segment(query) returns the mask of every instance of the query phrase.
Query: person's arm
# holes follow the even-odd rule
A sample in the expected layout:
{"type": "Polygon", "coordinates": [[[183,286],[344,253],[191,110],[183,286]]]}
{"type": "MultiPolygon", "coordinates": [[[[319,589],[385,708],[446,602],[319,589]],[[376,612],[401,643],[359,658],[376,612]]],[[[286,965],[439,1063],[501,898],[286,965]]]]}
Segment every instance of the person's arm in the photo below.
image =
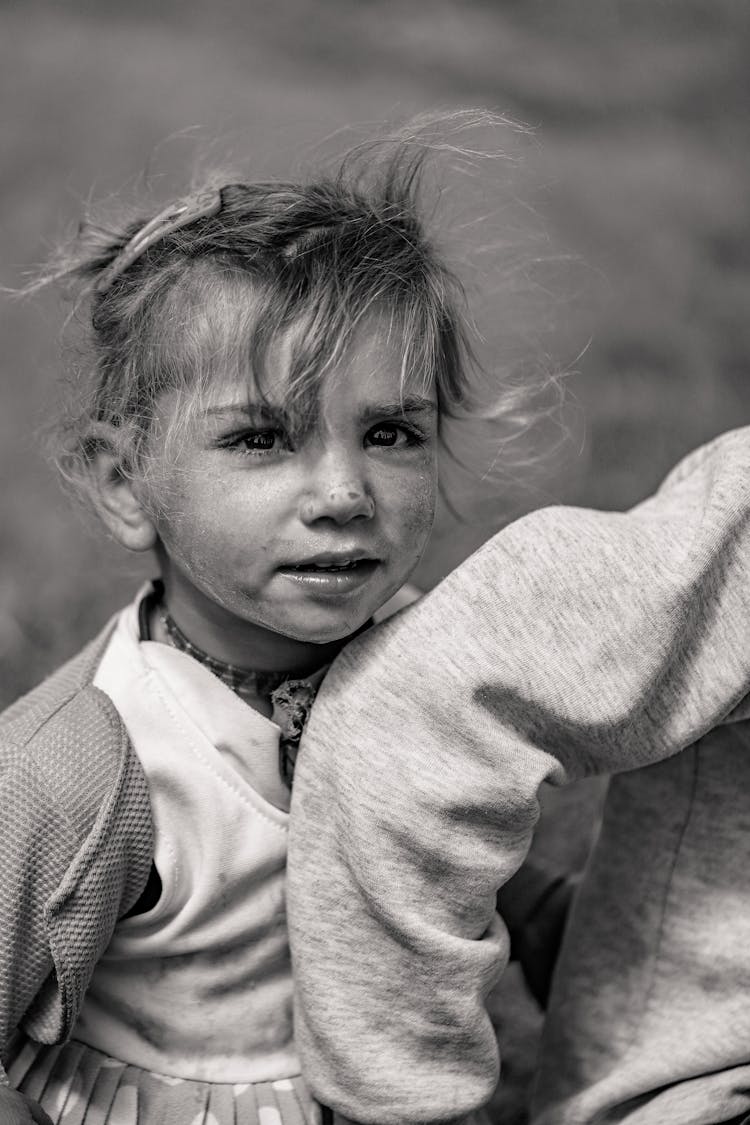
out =
{"type": "Polygon", "coordinates": [[[495,914],[496,892],[522,864],[538,814],[539,783],[637,767],[676,753],[726,717],[750,690],[750,430],[737,430],[688,457],[652,498],[627,515],[555,508],[535,512],[497,535],[421,601],[345,649],[326,678],[311,716],[295,778],[290,835],[288,905],[296,987],[296,1035],[306,1077],[319,1099],[353,1120],[384,1125],[461,1119],[490,1097],[498,1077],[497,1046],[483,1000],[508,960],[507,932],[495,914]]]}

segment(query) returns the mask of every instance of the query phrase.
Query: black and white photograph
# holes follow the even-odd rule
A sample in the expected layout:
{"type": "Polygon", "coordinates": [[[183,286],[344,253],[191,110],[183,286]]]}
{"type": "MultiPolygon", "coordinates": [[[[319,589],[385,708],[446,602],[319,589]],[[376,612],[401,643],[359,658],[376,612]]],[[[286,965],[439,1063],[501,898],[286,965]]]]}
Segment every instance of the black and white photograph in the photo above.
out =
{"type": "Polygon", "coordinates": [[[6,0],[0,7],[3,172],[0,181],[0,1125],[750,1125],[750,6],[738,0],[187,0],[6,0]]]}

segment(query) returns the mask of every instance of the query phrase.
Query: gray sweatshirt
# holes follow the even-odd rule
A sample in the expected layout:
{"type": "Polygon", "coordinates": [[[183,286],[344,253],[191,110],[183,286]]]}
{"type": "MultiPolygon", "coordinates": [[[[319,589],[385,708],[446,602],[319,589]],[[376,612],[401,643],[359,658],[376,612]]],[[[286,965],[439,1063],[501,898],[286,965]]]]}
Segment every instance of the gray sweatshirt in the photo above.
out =
{"type": "Polygon", "coordinates": [[[317,1097],[348,1118],[380,1124],[447,1121],[470,1114],[490,1096],[498,1079],[498,1052],[484,999],[507,963],[507,932],[495,912],[496,891],[520,867],[538,816],[537,787],[598,773],[639,770],[620,779],[606,810],[604,831],[567,934],[553,996],[536,1112],[545,1125],[627,1120],[643,1125],[719,1122],[750,1108],[750,1006],[740,992],[750,981],[750,741],[743,700],[750,690],[750,428],[729,433],[686,459],[653,497],[626,515],[557,507],[538,511],[502,531],[417,604],[349,646],[334,664],[314,707],[295,777],[288,869],[288,906],[297,991],[296,1033],[306,1075],[317,1097]]]}

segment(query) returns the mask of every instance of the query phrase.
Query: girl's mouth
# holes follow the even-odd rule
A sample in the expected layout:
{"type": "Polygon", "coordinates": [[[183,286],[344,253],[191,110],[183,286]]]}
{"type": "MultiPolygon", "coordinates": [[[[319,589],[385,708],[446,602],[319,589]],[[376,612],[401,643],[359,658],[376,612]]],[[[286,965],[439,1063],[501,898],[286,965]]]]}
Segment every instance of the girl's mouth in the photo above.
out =
{"type": "Polygon", "coordinates": [[[313,561],[280,567],[279,573],[286,578],[306,588],[311,592],[328,593],[344,593],[358,588],[370,578],[379,564],[377,559],[343,559],[329,562],[313,561]]]}
{"type": "Polygon", "coordinates": [[[293,569],[299,571],[336,572],[352,569],[367,560],[352,559],[336,563],[318,563],[314,562],[304,563],[297,565],[293,569]]]}

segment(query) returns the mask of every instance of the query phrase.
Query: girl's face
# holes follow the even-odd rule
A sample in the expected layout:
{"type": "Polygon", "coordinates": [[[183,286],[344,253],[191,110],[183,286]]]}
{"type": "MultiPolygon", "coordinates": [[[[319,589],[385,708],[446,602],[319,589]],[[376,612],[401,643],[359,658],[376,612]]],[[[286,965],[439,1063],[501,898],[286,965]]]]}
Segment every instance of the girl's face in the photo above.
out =
{"type": "MultiPolygon", "coordinates": [[[[402,387],[400,353],[374,318],[323,383],[315,424],[295,434],[284,411],[285,347],[278,349],[279,376],[266,392],[266,403],[252,404],[246,385],[227,381],[192,410],[177,449],[166,455],[155,438],[148,449],[155,462],[146,500],[153,517],[169,610],[193,642],[224,659],[259,668],[315,666],[325,654],[320,647],[350,636],[405,582],[422,553],[433,522],[436,494],[437,401],[435,393],[402,387]]],[[[166,394],[158,405],[155,433],[168,433],[180,404],[177,394],[166,394]]]]}

